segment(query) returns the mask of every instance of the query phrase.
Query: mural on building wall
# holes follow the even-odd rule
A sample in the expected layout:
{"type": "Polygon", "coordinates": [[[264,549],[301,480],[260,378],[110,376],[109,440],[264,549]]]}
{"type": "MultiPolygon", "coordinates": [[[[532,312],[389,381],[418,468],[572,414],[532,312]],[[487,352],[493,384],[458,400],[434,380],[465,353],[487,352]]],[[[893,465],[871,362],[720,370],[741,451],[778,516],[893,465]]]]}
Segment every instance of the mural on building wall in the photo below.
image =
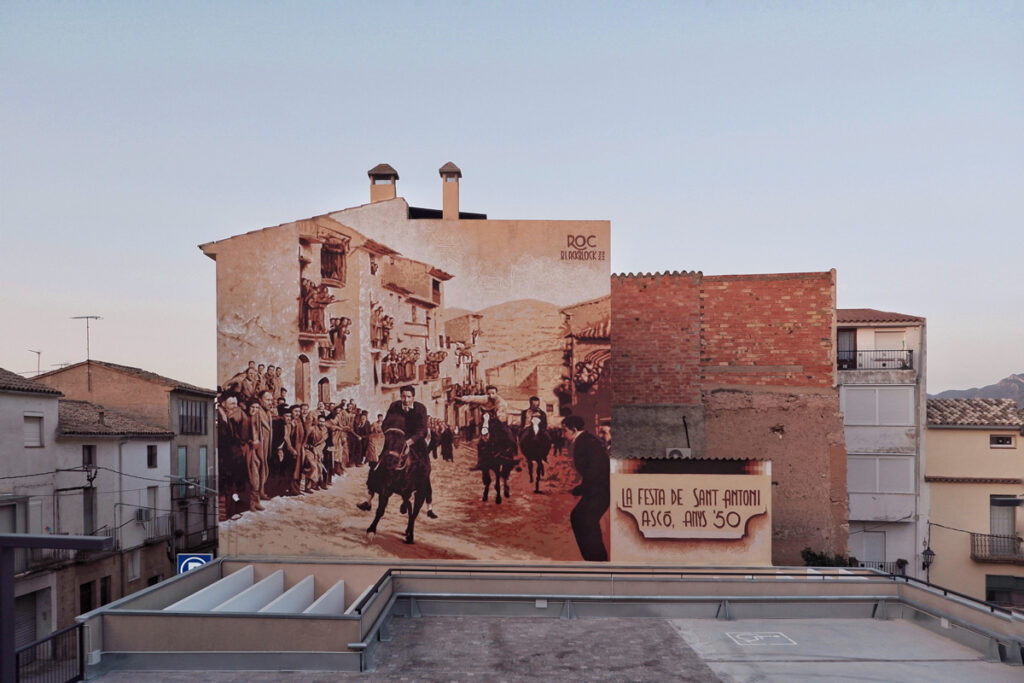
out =
{"type": "Polygon", "coordinates": [[[246,234],[202,246],[218,263],[218,445],[222,553],[534,561],[608,560],[610,357],[609,228],[607,222],[404,221],[348,221],[343,212],[246,234]],[[270,273],[265,282],[253,282],[252,273],[270,273]]]}

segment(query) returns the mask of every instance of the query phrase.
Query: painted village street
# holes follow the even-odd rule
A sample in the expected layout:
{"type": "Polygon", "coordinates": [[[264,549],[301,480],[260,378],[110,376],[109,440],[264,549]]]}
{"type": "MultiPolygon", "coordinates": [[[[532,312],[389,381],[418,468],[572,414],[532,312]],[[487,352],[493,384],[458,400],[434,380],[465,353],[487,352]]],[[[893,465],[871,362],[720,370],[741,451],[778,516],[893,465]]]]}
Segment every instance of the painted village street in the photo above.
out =
{"type": "MultiPolygon", "coordinates": [[[[550,454],[540,494],[534,493],[523,456],[517,456],[521,471],[513,471],[509,479],[511,496],[495,505],[493,486],[487,502],[482,502],[483,486],[480,472],[469,470],[476,462],[476,441],[456,444],[453,463],[431,458],[434,519],[428,518],[425,504],[415,524],[415,545],[402,542],[408,516],[400,513],[401,498],[393,496],[372,540],[365,533],[375,514],[355,507],[366,498],[367,466],[346,468],[345,476],[336,476],[329,489],[294,497],[276,497],[263,503],[265,511],[245,512],[221,523],[221,554],[231,556],[258,554],[271,546],[279,556],[299,556],[548,562],[582,560],[569,523],[570,513],[578,499],[569,492],[580,480],[566,452],[550,454]]],[[[607,514],[601,523],[607,540],[607,514]]]]}

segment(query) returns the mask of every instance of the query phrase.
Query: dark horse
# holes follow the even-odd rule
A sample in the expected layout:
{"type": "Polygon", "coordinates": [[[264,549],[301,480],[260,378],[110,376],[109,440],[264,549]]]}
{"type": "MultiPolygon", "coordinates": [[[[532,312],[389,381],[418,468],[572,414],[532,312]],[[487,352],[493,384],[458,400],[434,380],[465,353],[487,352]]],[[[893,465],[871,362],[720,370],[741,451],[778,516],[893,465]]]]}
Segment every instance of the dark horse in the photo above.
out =
{"type": "Polygon", "coordinates": [[[519,435],[518,441],[519,447],[527,462],[530,481],[535,483],[535,493],[540,493],[539,483],[543,476],[548,455],[552,445],[552,440],[547,430],[540,427],[540,418],[534,418],[533,423],[524,427],[519,435]],[[534,476],[534,465],[536,465],[536,480],[534,476]]]}
{"type": "Polygon", "coordinates": [[[517,445],[508,426],[496,418],[493,411],[488,411],[483,414],[480,438],[477,445],[484,488],[482,501],[487,501],[493,472],[494,478],[495,503],[499,505],[502,501],[502,483],[506,499],[510,496],[509,483],[509,476],[515,465],[517,453],[517,445]]]}
{"type": "Polygon", "coordinates": [[[384,514],[391,494],[398,495],[402,498],[401,513],[408,513],[408,524],[406,529],[404,542],[408,544],[414,543],[414,529],[415,521],[429,491],[431,466],[428,455],[416,444],[407,448],[404,430],[389,427],[385,432],[385,443],[371,481],[367,483],[373,493],[378,494],[378,503],[375,518],[365,533],[372,538],[376,532],[378,523],[384,514]]]}

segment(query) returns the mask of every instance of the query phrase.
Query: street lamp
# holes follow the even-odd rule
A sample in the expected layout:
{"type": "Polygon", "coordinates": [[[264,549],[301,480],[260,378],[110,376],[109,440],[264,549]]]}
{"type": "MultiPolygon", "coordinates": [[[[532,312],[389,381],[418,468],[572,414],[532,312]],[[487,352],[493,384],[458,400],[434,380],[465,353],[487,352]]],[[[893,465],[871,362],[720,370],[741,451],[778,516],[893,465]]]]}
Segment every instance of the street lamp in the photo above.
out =
{"type": "Polygon", "coordinates": [[[930,566],[934,563],[936,554],[928,545],[922,553],[922,569],[926,571],[926,580],[930,580],[930,566]]]}

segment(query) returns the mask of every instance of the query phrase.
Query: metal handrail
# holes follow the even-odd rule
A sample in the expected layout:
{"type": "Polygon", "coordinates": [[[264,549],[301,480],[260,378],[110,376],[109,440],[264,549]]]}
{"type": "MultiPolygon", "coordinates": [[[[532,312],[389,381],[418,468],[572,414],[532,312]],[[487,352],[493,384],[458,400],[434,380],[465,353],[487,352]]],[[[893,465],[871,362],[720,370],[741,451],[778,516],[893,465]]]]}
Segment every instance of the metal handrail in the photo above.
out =
{"type": "Polygon", "coordinates": [[[430,567],[391,567],[375,582],[371,590],[366,592],[353,607],[353,612],[360,614],[366,606],[380,591],[387,582],[397,575],[403,575],[421,573],[433,575],[442,574],[496,574],[583,575],[599,578],[629,577],[674,578],[697,577],[715,577],[721,579],[788,578],[795,577],[825,581],[830,579],[876,577],[881,580],[893,576],[871,568],[844,567],[808,567],[802,570],[778,571],[755,570],[749,571],[742,568],[725,568],[719,571],[697,570],[594,570],[587,568],[534,568],[530,567],[516,568],[465,568],[428,566],[430,567]],[[818,574],[808,573],[811,569],[818,574]]]}

